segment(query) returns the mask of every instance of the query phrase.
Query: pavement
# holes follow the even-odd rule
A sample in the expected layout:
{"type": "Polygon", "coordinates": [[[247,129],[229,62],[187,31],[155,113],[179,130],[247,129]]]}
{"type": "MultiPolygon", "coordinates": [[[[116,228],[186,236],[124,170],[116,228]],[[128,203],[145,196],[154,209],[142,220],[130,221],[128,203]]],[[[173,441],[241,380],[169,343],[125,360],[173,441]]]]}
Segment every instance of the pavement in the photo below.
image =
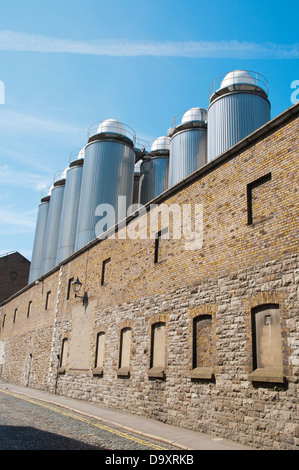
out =
{"type": "Polygon", "coordinates": [[[0,381],[0,389],[19,394],[51,404],[59,406],[73,412],[78,412],[90,418],[97,419],[104,423],[116,426],[124,430],[138,434],[149,439],[157,439],[166,444],[177,447],[182,450],[254,450],[256,449],[222,438],[212,437],[206,434],[185,429],[163,423],[146,417],[134,415],[124,412],[108,409],[96,403],[80,400],[70,398],[40,390],[0,381]]]}

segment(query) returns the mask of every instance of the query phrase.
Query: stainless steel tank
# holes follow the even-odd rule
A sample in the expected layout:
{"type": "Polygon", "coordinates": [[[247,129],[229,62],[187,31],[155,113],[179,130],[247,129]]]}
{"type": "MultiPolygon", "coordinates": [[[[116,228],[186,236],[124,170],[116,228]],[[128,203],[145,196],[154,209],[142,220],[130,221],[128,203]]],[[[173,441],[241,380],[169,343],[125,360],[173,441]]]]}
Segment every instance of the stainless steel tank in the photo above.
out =
{"type": "Polygon", "coordinates": [[[54,184],[51,189],[51,196],[45,234],[43,253],[43,258],[41,274],[43,275],[56,266],[57,251],[62,209],[65,186],[65,170],[59,177],[54,179],[54,184]]]}
{"type": "Polygon", "coordinates": [[[82,176],[84,159],[85,149],[82,149],[76,159],[70,162],[69,167],[66,172],[66,180],[64,193],[60,228],[58,242],[56,264],[58,264],[75,252],[75,245],[77,225],[79,204],[80,197],[82,176]]]}
{"type": "Polygon", "coordinates": [[[131,129],[118,121],[110,119],[101,123],[95,130],[91,129],[88,143],[85,149],[85,153],[79,209],[75,250],[80,249],[109,228],[117,223],[118,219],[126,218],[128,208],[132,204],[135,157],[134,145],[135,135],[131,129]],[[113,209],[115,216],[109,217],[113,212],[109,210],[109,216],[105,217],[104,203],[113,209]],[[101,221],[106,218],[107,222],[101,228],[101,221]]]}
{"type": "Polygon", "coordinates": [[[175,129],[171,133],[169,166],[169,187],[173,186],[204,165],[207,161],[207,110],[200,108],[192,108],[184,114],[181,123],[173,128],[175,129]]]}
{"type": "Polygon", "coordinates": [[[223,75],[214,80],[210,87],[209,93],[210,97],[210,104],[208,110],[208,162],[227,150],[270,120],[270,104],[268,100],[268,84],[266,79],[258,73],[241,70],[237,70],[223,75]]]}
{"type": "Polygon", "coordinates": [[[140,203],[144,205],[168,189],[169,173],[169,157],[170,137],[162,136],[155,140],[151,147],[150,151],[143,159],[143,161],[140,166],[140,203]]]}
{"type": "Polygon", "coordinates": [[[134,180],[133,193],[133,197],[132,204],[138,204],[140,201],[140,193],[139,189],[140,185],[140,169],[136,170],[136,168],[135,167],[134,176],[134,180]]]}
{"type": "Polygon", "coordinates": [[[38,211],[37,218],[34,241],[33,246],[31,263],[30,268],[28,284],[33,282],[39,278],[41,274],[42,265],[43,257],[43,249],[46,230],[46,226],[49,208],[50,200],[50,192],[41,197],[41,201],[38,207],[38,211]]]}

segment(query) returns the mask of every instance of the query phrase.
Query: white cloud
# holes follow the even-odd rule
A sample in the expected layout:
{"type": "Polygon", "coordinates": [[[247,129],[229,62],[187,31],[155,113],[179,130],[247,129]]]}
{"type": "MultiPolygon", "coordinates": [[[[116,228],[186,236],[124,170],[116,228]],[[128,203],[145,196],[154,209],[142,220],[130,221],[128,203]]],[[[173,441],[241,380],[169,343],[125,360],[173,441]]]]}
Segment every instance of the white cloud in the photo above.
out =
{"type": "Polygon", "coordinates": [[[56,121],[46,119],[19,112],[7,110],[8,109],[4,108],[0,110],[1,126],[1,132],[4,129],[13,129],[14,132],[19,131],[30,131],[35,133],[39,130],[58,133],[67,134],[67,135],[74,134],[82,134],[82,132],[86,132],[86,129],[79,128],[75,126],[68,124],[56,121]]]}
{"type": "Polygon", "coordinates": [[[38,209],[24,213],[16,211],[11,207],[4,209],[0,208],[0,236],[7,235],[27,233],[33,233],[35,230],[37,210],[38,209]]]}
{"type": "Polygon", "coordinates": [[[19,51],[84,54],[104,56],[165,56],[199,58],[207,58],[280,59],[292,59],[299,58],[299,44],[292,44],[288,45],[284,44],[266,43],[260,44],[252,42],[241,42],[237,40],[227,41],[205,41],[193,42],[189,41],[185,42],[179,41],[154,42],[117,40],[88,41],[80,41],[69,39],[63,39],[6,30],[0,31],[0,50],[11,51],[19,51]]]}
{"type": "Polygon", "coordinates": [[[35,173],[18,171],[18,170],[10,168],[7,164],[3,166],[0,166],[0,184],[1,188],[6,186],[20,188],[32,189],[37,191],[41,191],[50,187],[54,178],[47,175],[43,175],[35,173]]]}
{"type": "MultiPolygon", "coordinates": [[[[39,159],[33,158],[31,153],[27,150],[17,147],[16,149],[12,148],[7,148],[7,144],[1,140],[1,133],[0,136],[0,169],[2,161],[15,161],[23,165],[26,165],[27,168],[32,167],[33,169],[43,173],[43,175],[47,175],[52,178],[51,168],[49,168],[49,165],[46,161],[43,165],[43,160],[39,159]]],[[[1,173],[0,176],[1,179],[1,173]]]]}

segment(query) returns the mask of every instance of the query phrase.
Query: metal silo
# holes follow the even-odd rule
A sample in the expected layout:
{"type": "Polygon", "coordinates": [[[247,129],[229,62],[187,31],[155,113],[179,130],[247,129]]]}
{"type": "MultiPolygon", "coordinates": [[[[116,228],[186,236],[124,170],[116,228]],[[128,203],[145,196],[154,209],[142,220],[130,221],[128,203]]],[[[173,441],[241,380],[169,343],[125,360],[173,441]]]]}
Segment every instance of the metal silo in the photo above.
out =
{"type": "Polygon", "coordinates": [[[140,171],[139,167],[137,172],[137,168],[135,166],[134,176],[133,195],[132,205],[133,204],[138,204],[140,201],[140,193],[139,189],[140,185],[140,171]]]}
{"type": "Polygon", "coordinates": [[[192,108],[184,114],[181,123],[172,130],[171,134],[169,168],[169,187],[173,186],[204,165],[207,161],[207,110],[200,108],[192,108]]]}
{"type": "Polygon", "coordinates": [[[38,207],[38,212],[35,233],[31,262],[28,282],[29,284],[33,282],[39,278],[41,274],[42,265],[43,257],[43,251],[44,241],[46,230],[46,226],[49,208],[50,200],[50,193],[48,192],[47,194],[41,197],[41,201],[38,207]]]}
{"type": "Polygon", "coordinates": [[[80,249],[109,228],[117,223],[117,221],[126,217],[128,208],[132,204],[135,157],[134,145],[135,135],[131,129],[118,121],[112,119],[108,119],[95,128],[90,130],[91,136],[85,149],[85,153],[79,209],[75,251],[80,249]],[[104,211],[104,204],[109,205],[113,210],[104,211]],[[104,219],[108,222],[102,226],[101,224],[104,219]]]}
{"type": "Polygon", "coordinates": [[[169,170],[169,156],[170,138],[163,136],[155,140],[151,147],[150,153],[149,153],[144,157],[140,167],[140,203],[143,205],[150,201],[164,192],[168,188],[169,170]]]}
{"type": "Polygon", "coordinates": [[[223,75],[214,80],[210,87],[209,93],[210,99],[210,104],[208,110],[208,161],[213,159],[231,147],[270,120],[270,104],[268,100],[268,84],[266,79],[258,73],[241,70],[237,70],[223,75]]]}
{"type": "Polygon", "coordinates": [[[63,201],[65,185],[65,177],[66,169],[60,176],[55,178],[54,183],[51,189],[51,196],[48,215],[46,229],[43,252],[43,258],[41,274],[43,275],[56,266],[57,251],[59,231],[60,230],[61,216],[63,201]]]}
{"type": "Polygon", "coordinates": [[[76,159],[72,160],[66,172],[66,180],[64,193],[60,227],[57,252],[56,264],[58,264],[75,252],[75,245],[77,225],[79,204],[81,187],[82,176],[84,160],[85,149],[82,149],[76,159]]]}

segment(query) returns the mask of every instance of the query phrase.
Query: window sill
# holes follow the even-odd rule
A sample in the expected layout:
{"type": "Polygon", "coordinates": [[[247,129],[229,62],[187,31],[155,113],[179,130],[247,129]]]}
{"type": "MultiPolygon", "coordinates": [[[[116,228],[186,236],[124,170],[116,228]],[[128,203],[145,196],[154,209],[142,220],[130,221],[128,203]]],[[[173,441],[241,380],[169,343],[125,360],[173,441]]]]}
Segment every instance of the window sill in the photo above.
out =
{"type": "Polygon", "coordinates": [[[210,380],[213,378],[214,372],[213,374],[213,369],[208,367],[200,367],[193,369],[189,374],[189,378],[194,379],[201,379],[210,380]]]}
{"type": "Polygon", "coordinates": [[[103,367],[96,367],[98,368],[94,368],[92,371],[92,374],[95,376],[102,376],[103,374],[103,367]]]}
{"type": "Polygon", "coordinates": [[[163,367],[154,367],[148,370],[148,376],[152,378],[165,378],[165,372],[163,367]]]}
{"type": "Polygon", "coordinates": [[[250,374],[249,373],[248,379],[253,382],[262,382],[279,383],[283,383],[285,379],[281,369],[260,368],[255,370],[250,374]]]}
{"type": "Polygon", "coordinates": [[[117,376],[120,377],[130,377],[130,368],[128,367],[123,367],[117,370],[117,376]]]}

